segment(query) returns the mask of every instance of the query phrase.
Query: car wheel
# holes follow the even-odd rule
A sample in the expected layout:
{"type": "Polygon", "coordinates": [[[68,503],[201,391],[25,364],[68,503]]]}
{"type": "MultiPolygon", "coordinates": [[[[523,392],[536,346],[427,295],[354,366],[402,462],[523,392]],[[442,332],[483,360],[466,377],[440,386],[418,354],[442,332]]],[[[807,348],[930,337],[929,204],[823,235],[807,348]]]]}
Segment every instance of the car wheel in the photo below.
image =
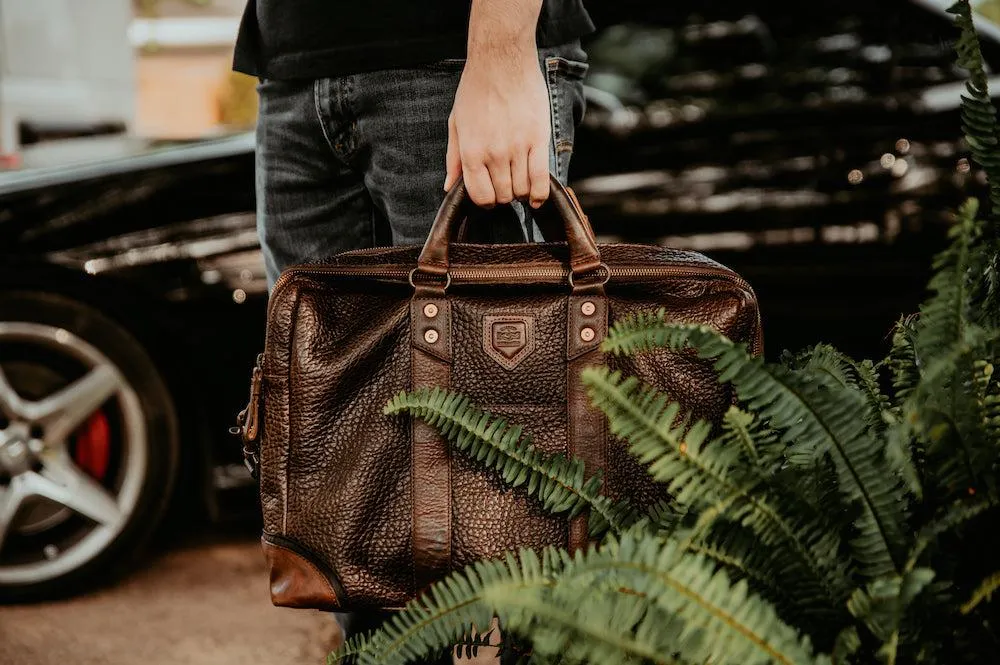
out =
{"type": "Polygon", "coordinates": [[[90,306],[60,296],[39,293],[11,292],[0,295],[0,602],[32,601],[67,595],[110,579],[123,571],[152,532],[163,513],[177,473],[179,445],[174,407],[166,385],[146,351],[126,329],[90,306]]]}

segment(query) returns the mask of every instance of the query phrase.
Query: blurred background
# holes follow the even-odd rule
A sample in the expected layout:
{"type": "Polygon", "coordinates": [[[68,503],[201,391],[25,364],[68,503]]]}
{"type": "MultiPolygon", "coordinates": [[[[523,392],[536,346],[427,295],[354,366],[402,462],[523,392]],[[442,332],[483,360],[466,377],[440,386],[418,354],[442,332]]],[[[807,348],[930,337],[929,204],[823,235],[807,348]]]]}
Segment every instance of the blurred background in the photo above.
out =
{"type": "MultiPolygon", "coordinates": [[[[226,430],[246,400],[250,368],[263,343],[266,285],[254,224],[253,159],[257,80],[229,71],[244,0],[0,0],[0,377],[0,605],[0,663],[145,663],[317,662],[336,636],[326,616],[270,608],[258,545],[255,489],[226,430]],[[45,458],[46,433],[18,421],[11,405],[52,397],[74,425],[61,433],[62,458],[45,458]]],[[[894,321],[917,307],[954,207],[965,197],[983,195],[984,176],[968,161],[957,110],[966,73],[955,67],[948,0],[685,1],[595,0],[587,3],[599,30],[588,39],[587,110],[577,134],[569,177],[602,240],[655,243],[702,251],[745,275],[761,299],[767,356],[826,341],[857,357],[882,358],[894,321]]],[[[1000,88],[1000,0],[973,1],[993,91],[1000,88]]]]}

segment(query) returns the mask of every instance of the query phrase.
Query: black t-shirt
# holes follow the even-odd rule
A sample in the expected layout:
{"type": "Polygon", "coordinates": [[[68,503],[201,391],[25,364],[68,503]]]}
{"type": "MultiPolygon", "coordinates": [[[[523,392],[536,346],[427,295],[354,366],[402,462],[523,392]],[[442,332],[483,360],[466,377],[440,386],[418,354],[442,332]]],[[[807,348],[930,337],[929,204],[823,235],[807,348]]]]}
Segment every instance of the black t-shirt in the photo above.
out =
{"type": "MultiPolygon", "coordinates": [[[[234,69],[254,76],[277,79],[312,78],[335,76],[358,72],[420,65],[443,59],[465,57],[470,0],[248,0],[241,24],[235,52],[234,69]]],[[[536,42],[539,47],[554,46],[573,41],[593,31],[594,26],[581,0],[543,0],[536,32],[536,42]]]]}

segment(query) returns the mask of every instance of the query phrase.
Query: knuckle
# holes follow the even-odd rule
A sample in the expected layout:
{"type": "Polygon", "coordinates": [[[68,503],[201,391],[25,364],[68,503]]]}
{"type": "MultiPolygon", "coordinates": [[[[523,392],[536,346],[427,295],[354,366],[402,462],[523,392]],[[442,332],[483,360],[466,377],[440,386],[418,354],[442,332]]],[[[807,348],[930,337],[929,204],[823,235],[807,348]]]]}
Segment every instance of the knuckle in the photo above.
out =
{"type": "Polygon", "coordinates": [[[491,164],[500,164],[509,162],[509,154],[507,150],[498,146],[490,146],[485,151],[486,161],[491,164]]]}
{"type": "Polygon", "coordinates": [[[461,150],[461,161],[463,165],[463,168],[471,172],[481,172],[484,168],[484,156],[478,151],[470,149],[470,150],[461,150]]]}
{"type": "Polygon", "coordinates": [[[481,206],[487,206],[492,204],[496,201],[491,197],[486,195],[481,192],[471,193],[470,191],[469,197],[476,205],[481,206]]]}
{"type": "Polygon", "coordinates": [[[549,166],[547,161],[539,160],[532,160],[529,164],[529,176],[533,181],[541,179],[547,178],[549,171],[549,166]]]}

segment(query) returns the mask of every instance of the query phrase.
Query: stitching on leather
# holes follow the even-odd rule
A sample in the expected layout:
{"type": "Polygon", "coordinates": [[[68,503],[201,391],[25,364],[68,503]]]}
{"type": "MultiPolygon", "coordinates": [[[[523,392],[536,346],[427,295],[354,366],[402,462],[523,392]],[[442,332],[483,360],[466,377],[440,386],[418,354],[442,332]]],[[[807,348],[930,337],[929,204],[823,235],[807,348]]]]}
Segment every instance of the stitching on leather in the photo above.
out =
{"type": "MultiPolygon", "coordinates": [[[[421,384],[416,377],[416,353],[426,353],[433,361],[443,363],[447,377],[443,382],[443,389],[451,386],[451,361],[450,357],[452,326],[450,302],[446,300],[441,301],[439,312],[440,329],[448,331],[440,333],[447,336],[448,358],[443,358],[429,350],[432,345],[424,344],[422,337],[414,326],[415,321],[423,321],[422,307],[416,300],[411,300],[411,340],[416,343],[411,343],[411,389],[421,384]]],[[[451,544],[452,524],[451,475],[452,471],[450,455],[445,454],[446,463],[447,481],[445,485],[447,519],[444,526],[447,554],[445,558],[446,572],[450,571],[453,552],[451,544]]],[[[415,458],[414,454],[416,437],[417,419],[411,418],[410,437],[411,460],[410,464],[412,517],[411,532],[411,549],[415,546],[415,534],[417,522],[417,512],[418,503],[416,496],[415,458]]],[[[414,555],[412,575],[414,594],[421,590],[418,582],[418,566],[414,555]]],[[[439,435],[435,434],[441,444],[447,448],[448,444],[439,435]]]]}
{"type": "Polygon", "coordinates": [[[291,549],[271,541],[268,541],[271,546],[284,550],[303,562],[312,569],[314,573],[318,576],[326,586],[331,595],[336,606],[340,608],[340,603],[335,590],[332,584],[325,574],[312,562],[306,557],[298,553],[291,549]]]}
{"type": "Polygon", "coordinates": [[[513,314],[495,315],[485,314],[483,318],[482,329],[482,338],[483,348],[487,355],[507,370],[512,370],[535,351],[534,327],[534,317],[530,316],[513,314]],[[507,357],[496,349],[493,344],[493,325],[508,319],[514,322],[523,323],[525,327],[525,335],[524,344],[513,357],[507,357]]]}
{"type": "MultiPolygon", "coordinates": [[[[291,453],[291,443],[294,439],[293,426],[293,420],[291,416],[292,390],[288,390],[287,411],[288,436],[285,447],[284,472],[284,481],[282,485],[282,534],[287,532],[288,503],[290,474],[289,470],[291,453]]],[[[296,290],[295,301],[292,312],[290,335],[291,345],[288,367],[288,375],[287,379],[289,388],[294,385],[292,375],[293,368],[295,364],[295,336],[302,293],[301,288],[296,290]]]]}
{"type": "MultiPolygon", "coordinates": [[[[417,418],[411,415],[410,420],[410,439],[409,443],[410,453],[410,497],[411,509],[410,513],[411,521],[410,537],[412,590],[414,595],[419,592],[417,581],[418,575],[416,557],[417,500],[416,448],[417,432],[418,425],[417,418]]],[[[421,348],[413,343],[414,337],[417,333],[413,328],[412,312],[416,310],[416,304],[411,300],[411,318],[409,322],[411,339],[410,350],[410,389],[415,390],[417,385],[416,368],[417,362],[416,353],[421,352],[421,348]]]]}

